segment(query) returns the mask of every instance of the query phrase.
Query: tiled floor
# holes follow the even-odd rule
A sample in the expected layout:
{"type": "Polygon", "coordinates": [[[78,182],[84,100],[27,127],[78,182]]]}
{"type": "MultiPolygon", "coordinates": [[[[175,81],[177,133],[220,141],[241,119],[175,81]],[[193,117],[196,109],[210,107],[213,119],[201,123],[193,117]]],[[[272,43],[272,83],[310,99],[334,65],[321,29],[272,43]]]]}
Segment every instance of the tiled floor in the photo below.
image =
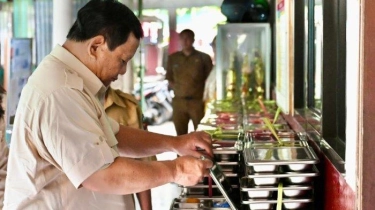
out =
{"type": "MultiPolygon", "coordinates": [[[[151,190],[152,196],[152,200],[153,210],[169,210],[171,204],[173,199],[179,197],[180,193],[181,193],[180,189],[177,185],[169,183],[165,185],[154,188],[151,190]]],[[[176,134],[173,123],[171,122],[167,122],[163,124],[156,126],[149,126],[148,129],[149,131],[163,134],[172,135],[176,135],[176,134]]],[[[157,155],[157,159],[160,160],[171,160],[176,158],[177,157],[175,153],[171,152],[168,152],[157,155]]],[[[189,132],[193,130],[193,126],[191,122],[190,121],[189,128],[189,132]]],[[[140,210],[139,206],[137,206],[137,210],[140,210]]]]}

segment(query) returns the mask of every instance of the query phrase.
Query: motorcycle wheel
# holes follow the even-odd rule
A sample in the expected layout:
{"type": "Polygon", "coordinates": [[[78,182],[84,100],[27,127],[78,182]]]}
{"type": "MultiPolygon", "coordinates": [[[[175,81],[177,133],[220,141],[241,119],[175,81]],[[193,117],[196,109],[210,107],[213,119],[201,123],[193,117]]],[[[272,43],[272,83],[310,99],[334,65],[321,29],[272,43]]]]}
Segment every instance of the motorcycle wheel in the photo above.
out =
{"type": "Polygon", "coordinates": [[[166,107],[162,104],[156,103],[154,105],[153,103],[152,109],[156,109],[155,110],[157,114],[154,114],[152,119],[149,121],[151,121],[151,125],[159,125],[170,120],[171,120],[172,116],[172,112],[168,111],[166,107]]]}

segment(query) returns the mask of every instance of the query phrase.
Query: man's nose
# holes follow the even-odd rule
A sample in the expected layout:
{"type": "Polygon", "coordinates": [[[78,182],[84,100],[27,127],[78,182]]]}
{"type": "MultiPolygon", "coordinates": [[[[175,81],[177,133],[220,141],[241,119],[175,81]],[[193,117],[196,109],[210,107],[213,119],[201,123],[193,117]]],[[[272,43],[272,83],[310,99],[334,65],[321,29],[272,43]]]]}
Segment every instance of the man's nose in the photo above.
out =
{"type": "Polygon", "coordinates": [[[123,75],[126,73],[127,69],[125,66],[124,69],[123,67],[120,71],[120,74],[123,75]]]}

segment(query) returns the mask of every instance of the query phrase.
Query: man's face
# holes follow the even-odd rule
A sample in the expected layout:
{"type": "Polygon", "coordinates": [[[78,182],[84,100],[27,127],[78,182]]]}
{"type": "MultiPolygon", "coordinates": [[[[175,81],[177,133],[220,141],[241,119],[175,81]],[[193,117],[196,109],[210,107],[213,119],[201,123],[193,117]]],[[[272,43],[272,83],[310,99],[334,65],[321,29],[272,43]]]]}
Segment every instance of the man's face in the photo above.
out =
{"type": "Polygon", "coordinates": [[[134,55],[139,45],[139,40],[135,38],[135,36],[131,33],[127,41],[123,44],[119,46],[112,51],[111,52],[107,46],[103,49],[102,49],[100,54],[97,59],[96,68],[95,72],[97,77],[102,81],[105,86],[109,86],[111,82],[117,80],[119,74],[124,75],[126,71],[127,64],[134,55]]]}
{"type": "Polygon", "coordinates": [[[186,33],[184,33],[179,35],[179,41],[182,48],[183,49],[191,49],[193,47],[194,39],[186,33]]]}

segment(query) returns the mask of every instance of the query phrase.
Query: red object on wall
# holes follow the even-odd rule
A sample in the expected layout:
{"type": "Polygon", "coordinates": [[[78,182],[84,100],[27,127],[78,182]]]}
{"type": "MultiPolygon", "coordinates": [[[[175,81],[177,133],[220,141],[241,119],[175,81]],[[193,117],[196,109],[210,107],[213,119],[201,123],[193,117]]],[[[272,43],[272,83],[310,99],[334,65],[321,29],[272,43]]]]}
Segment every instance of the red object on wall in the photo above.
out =
{"type": "Polygon", "coordinates": [[[146,60],[145,65],[146,63],[146,75],[157,75],[156,68],[157,66],[158,68],[158,56],[162,56],[158,54],[158,46],[156,45],[146,45],[145,48],[145,52],[146,60]]]}
{"type": "Polygon", "coordinates": [[[170,30],[170,36],[168,52],[169,55],[175,52],[179,51],[179,35],[176,31],[172,30],[170,30]]]}

